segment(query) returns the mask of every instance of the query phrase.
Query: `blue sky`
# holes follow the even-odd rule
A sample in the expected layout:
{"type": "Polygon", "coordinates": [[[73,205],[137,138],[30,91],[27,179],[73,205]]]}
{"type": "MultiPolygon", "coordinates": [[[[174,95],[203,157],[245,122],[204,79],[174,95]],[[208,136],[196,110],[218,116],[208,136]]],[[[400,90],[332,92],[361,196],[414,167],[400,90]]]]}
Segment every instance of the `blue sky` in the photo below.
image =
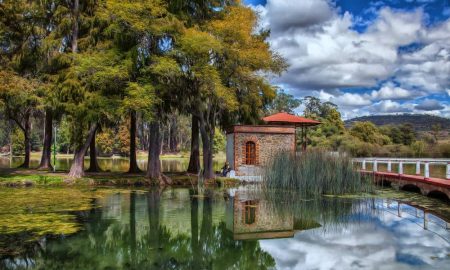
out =
{"type": "Polygon", "coordinates": [[[450,0],[383,0],[373,1],[349,0],[245,0],[246,4],[254,8],[260,15],[260,27],[271,29],[270,41],[272,48],[286,58],[290,66],[286,73],[279,78],[274,78],[273,82],[298,97],[313,95],[337,104],[345,118],[371,114],[426,113],[450,117],[450,0]]]}

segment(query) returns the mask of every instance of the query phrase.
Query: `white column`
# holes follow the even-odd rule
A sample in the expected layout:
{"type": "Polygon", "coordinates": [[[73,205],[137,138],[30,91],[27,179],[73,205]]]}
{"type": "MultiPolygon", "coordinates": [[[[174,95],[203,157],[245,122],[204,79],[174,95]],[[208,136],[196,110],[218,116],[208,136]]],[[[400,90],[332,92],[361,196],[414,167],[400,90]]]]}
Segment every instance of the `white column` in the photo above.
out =
{"type": "Polygon", "coordinates": [[[388,172],[392,172],[392,163],[389,159],[387,167],[388,172]]]}
{"type": "Polygon", "coordinates": [[[416,175],[420,175],[421,171],[420,173],[421,169],[420,167],[421,165],[420,161],[417,161],[416,164],[416,175]]]}
{"type": "Polygon", "coordinates": [[[373,171],[376,172],[378,171],[378,169],[377,166],[378,168],[377,164],[378,166],[377,160],[374,160],[373,165],[373,171]]]}
{"type": "Polygon", "coordinates": [[[403,173],[403,162],[400,161],[399,163],[398,172],[401,176],[403,173]]]}
{"type": "Polygon", "coordinates": [[[362,170],[366,170],[366,161],[365,158],[362,162],[362,170]]]}
{"type": "Polygon", "coordinates": [[[450,161],[447,165],[446,174],[446,179],[449,180],[450,180],[450,161]]]}
{"type": "Polygon", "coordinates": [[[424,175],[425,179],[428,179],[430,176],[429,162],[425,162],[425,171],[424,175]]]}

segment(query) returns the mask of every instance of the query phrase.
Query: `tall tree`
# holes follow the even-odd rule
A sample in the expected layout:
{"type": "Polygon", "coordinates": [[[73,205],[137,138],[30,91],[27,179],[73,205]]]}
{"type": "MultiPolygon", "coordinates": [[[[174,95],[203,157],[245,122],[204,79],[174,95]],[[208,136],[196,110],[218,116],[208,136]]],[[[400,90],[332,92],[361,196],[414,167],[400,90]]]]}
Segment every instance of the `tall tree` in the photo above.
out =
{"type": "Polygon", "coordinates": [[[282,89],[281,89],[277,91],[275,99],[269,104],[268,109],[268,114],[273,114],[281,112],[287,112],[285,113],[295,114],[294,110],[300,106],[302,101],[296,98],[292,95],[287,93],[282,89]]]}
{"type": "Polygon", "coordinates": [[[13,120],[23,133],[24,137],[25,158],[23,164],[19,167],[28,168],[30,164],[31,142],[31,117],[39,102],[39,98],[36,94],[37,82],[29,79],[24,78],[16,73],[11,71],[0,71],[0,108],[2,108],[7,118],[13,120]]]}
{"type": "Polygon", "coordinates": [[[181,54],[180,61],[190,96],[190,101],[192,113],[198,118],[200,134],[203,148],[203,176],[208,179],[214,177],[213,166],[213,146],[215,129],[217,125],[224,126],[230,123],[230,119],[237,119],[243,122],[254,121],[261,116],[262,110],[267,100],[275,97],[275,89],[270,85],[262,74],[273,73],[280,73],[285,67],[283,59],[271,51],[266,40],[268,32],[255,33],[257,18],[255,12],[239,4],[224,7],[219,17],[206,24],[204,28],[193,27],[186,30],[179,41],[181,54]]]}
{"type": "Polygon", "coordinates": [[[137,171],[135,140],[136,112],[146,115],[152,114],[150,133],[149,162],[147,174],[150,178],[162,179],[160,169],[160,161],[159,157],[162,137],[159,133],[161,129],[161,120],[165,119],[165,113],[171,97],[164,97],[168,90],[161,86],[167,84],[167,76],[170,72],[166,68],[170,68],[170,61],[167,61],[167,54],[170,50],[174,35],[181,26],[177,21],[167,10],[165,1],[153,0],[127,1],[107,0],[104,14],[111,20],[110,30],[114,30],[114,38],[117,49],[128,55],[130,60],[129,71],[129,80],[134,83],[130,85],[130,101],[125,109],[131,118],[130,137],[132,141],[132,147],[130,147],[130,172],[137,171]],[[158,103],[148,98],[156,96],[158,103]],[[148,93],[154,89],[154,94],[148,93]],[[150,101],[144,105],[143,101],[150,101]],[[140,98],[147,95],[146,99],[140,98]]]}
{"type": "Polygon", "coordinates": [[[2,88],[1,98],[8,117],[15,122],[24,133],[25,147],[25,160],[21,167],[29,167],[31,147],[31,118],[33,114],[38,108],[38,91],[42,87],[38,77],[39,73],[40,47],[42,38],[47,32],[44,25],[41,21],[43,13],[36,1],[13,1],[7,0],[0,3],[0,43],[2,44],[0,48],[0,65],[3,70],[1,74],[2,88]]]}
{"type": "MultiPolygon", "coordinates": [[[[176,15],[184,24],[188,28],[192,27],[205,28],[207,23],[208,23],[215,18],[221,16],[222,12],[221,12],[227,5],[234,5],[238,3],[238,1],[230,0],[186,0],[182,1],[178,0],[169,0],[169,11],[176,15]]],[[[199,118],[194,114],[192,114],[192,108],[187,101],[180,106],[185,114],[191,115],[191,141],[189,165],[187,170],[188,172],[198,174],[200,171],[200,137],[199,118]]],[[[179,87],[186,90],[192,88],[192,78],[182,82],[179,87]]],[[[182,61],[182,67],[189,67],[192,63],[185,65],[184,61],[182,61]]],[[[188,75],[188,79],[190,70],[184,70],[188,75]]]]}

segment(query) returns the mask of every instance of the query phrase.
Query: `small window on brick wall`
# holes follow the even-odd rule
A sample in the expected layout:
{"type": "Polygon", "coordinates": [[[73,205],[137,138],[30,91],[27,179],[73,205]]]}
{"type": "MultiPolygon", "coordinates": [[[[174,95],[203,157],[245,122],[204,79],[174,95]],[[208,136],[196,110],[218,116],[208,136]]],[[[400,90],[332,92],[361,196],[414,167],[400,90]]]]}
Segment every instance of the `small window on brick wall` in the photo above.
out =
{"type": "Polygon", "coordinates": [[[256,165],[256,144],[253,142],[250,141],[246,143],[246,152],[245,164],[248,165],[256,165]]]}

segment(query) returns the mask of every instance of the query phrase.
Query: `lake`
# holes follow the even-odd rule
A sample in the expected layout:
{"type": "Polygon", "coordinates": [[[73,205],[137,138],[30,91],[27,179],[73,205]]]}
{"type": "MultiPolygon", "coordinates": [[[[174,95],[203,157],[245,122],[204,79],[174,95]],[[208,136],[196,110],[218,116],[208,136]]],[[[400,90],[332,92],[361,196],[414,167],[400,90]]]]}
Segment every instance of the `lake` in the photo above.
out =
{"type": "MultiPolygon", "coordinates": [[[[105,158],[100,156],[98,159],[98,164],[103,171],[120,172],[126,172],[129,167],[129,159],[124,157],[105,158]]],[[[189,164],[189,158],[163,158],[161,160],[162,172],[181,172],[186,171],[189,164]]],[[[12,168],[20,166],[23,163],[24,157],[13,157],[12,160],[8,157],[0,157],[0,169],[5,168],[12,168]]],[[[57,157],[56,164],[56,170],[69,171],[72,160],[72,157],[57,157]]],[[[225,158],[214,158],[214,169],[218,172],[225,162],[225,158]]],[[[30,162],[31,169],[39,167],[40,157],[32,156],[30,162]]],[[[147,170],[147,158],[138,158],[138,166],[143,170],[147,170]]],[[[85,169],[89,168],[89,159],[85,158],[85,169]]]]}
{"type": "Polygon", "coordinates": [[[375,196],[322,197],[315,199],[286,200],[253,190],[252,186],[235,189],[195,189],[175,188],[144,190],[140,189],[0,188],[0,269],[450,269],[450,209],[449,204],[416,194],[383,189],[375,196]]]}

